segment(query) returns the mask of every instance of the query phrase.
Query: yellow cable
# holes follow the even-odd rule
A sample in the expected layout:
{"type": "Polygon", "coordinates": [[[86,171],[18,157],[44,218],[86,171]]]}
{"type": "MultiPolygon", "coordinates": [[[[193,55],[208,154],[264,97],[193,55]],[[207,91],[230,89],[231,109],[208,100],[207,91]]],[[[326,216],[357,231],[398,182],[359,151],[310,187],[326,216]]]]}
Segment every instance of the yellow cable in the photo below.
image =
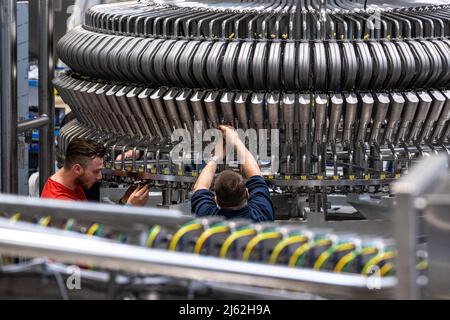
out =
{"type": "Polygon", "coordinates": [[[312,244],[307,243],[301,246],[295,250],[291,257],[289,261],[289,267],[295,267],[297,263],[299,257],[308,250],[312,248],[312,247],[325,245],[331,243],[331,240],[327,239],[319,239],[321,240],[317,240],[312,244]]]}
{"type": "Polygon", "coordinates": [[[311,248],[311,244],[307,243],[305,243],[296,249],[292,255],[291,255],[288,266],[291,267],[295,267],[298,259],[302,254],[311,248]]]}
{"type": "Polygon", "coordinates": [[[336,272],[341,272],[347,263],[354,259],[357,255],[354,251],[351,252],[343,256],[336,265],[335,269],[333,270],[336,272]]]}
{"type": "Polygon", "coordinates": [[[13,264],[13,261],[12,257],[6,256],[2,256],[3,264],[6,265],[13,264]]]}
{"type": "Polygon", "coordinates": [[[354,243],[344,243],[336,246],[335,248],[331,248],[321,253],[315,262],[313,267],[315,270],[319,270],[325,262],[333,253],[343,251],[354,249],[355,247],[354,243]]]}
{"type": "Polygon", "coordinates": [[[227,226],[216,226],[204,231],[200,236],[198,239],[194,248],[194,253],[199,255],[205,242],[209,237],[215,234],[229,231],[229,227],[227,226]]]}
{"type": "Polygon", "coordinates": [[[424,260],[420,262],[416,265],[416,268],[419,270],[424,270],[428,267],[428,263],[427,260],[424,260]]]}
{"type": "MultiPolygon", "coordinates": [[[[100,228],[100,224],[96,223],[94,224],[88,229],[87,234],[87,235],[92,236],[94,236],[96,231],[100,228]]],[[[88,264],[87,266],[89,270],[93,270],[94,268],[95,267],[91,264],[88,264]]]]}
{"type": "Polygon", "coordinates": [[[155,226],[154,226],[152,230],[149,234],[146,242],[146,246],[148,247],[152,247],[155,239],[159,233],[161,229],[161,227],[157,225],[155,226]]]}
{"type": "Polygon", "coordinates": [[[39,222],[39,225],[46,227],[48,226],[51,221],[51,217],[50,216],[46,216],[46,217],[41,218],[39,222]]]}
{"type": "MultiPolygon", "coordinates": [[[[356,253],[353,251],[343,256],[336,265],[334,272],[341,272],[344,267],[352,260],[358,255],[358,253],[356,253]]],[[[369,247],[361,250],[361,252],[359,254],[364,255],[374,253],[376,253],[377,249],[374,247],[369,247]]]]}
{"type": "Polygon", "coordinates": [[[97,223],[96,223],[92,225],[88,230],[87,234],[90,236],[94,236],[95,232],[99,229],[100,225],[97,223]]]}
{"type": "Polygon", "coordinates": [[[267,233],[262,233],[257,235],[250,240],[245,249],[243,255],[243,259],[244,261],[248,261],[251,253],[256,245],[263,240],[279,238],[282,235],[278,232],[265,232],[267,233]]]}
{"type": "Polygon", "coordinates": [[[328,245],[332,243],[333,242],[329,239],[318,239],[320,240],[316,240],[313,244],[314,247],[319,246],[328,245]]]}
{"type": "Polygon", "coordinates": [[[173,251],[175,250],[178,243],[182,236],[186,234],[188,232],[197,230],[201,228],[202,226],[202,224],[198,223],[194,223],[181,227],[173,236],[173,237],[170,242],[169,249],[169,250],[173,251]]]}
{"type": "Polygon", "coordinates": [[[377,253],[377,248],[375,247],[369,247],[362,249],[360,254],[363,255],[365,255],[377,253]]]}
{"type": "Polygon", "coordinates": [[[245,230],[240,230],[233,233],[225,240],[220,251],[219,255],[221,258],[225,258],[229,249],[229,248],[233,242],[239,238],[256,234],[256,231],[253,229],[243,229],[245,230]]]}
{"type": "Polygon", "coordinates": [[[279,254],[281,253],[283,249],[289,245],[300,242],[304,242],[307,241],[307,236],[297,235],[296,236],[292,236],[283,240],[277,244],[273,251],[269,260],[270,265],[271,264],[275,264],[277,262],[279,254]]]}
{"type": "Polygon", "coordinates": [[[389,263],[384,264],[380,271],[380,275],[383,277],[387,274],[393,269],[394,265],[392,263],[388,262],[389,263]]]}
{"type": "Polygon", "coordinates": [[[371,266],[376,265],[382,261],[385,260],[395,257],[395,253],[391,251],[387,252],[384,252],[377,255],[369,260],[365,265],[361,273],[365,275],[367,275],[368,270],[371,266]]]}

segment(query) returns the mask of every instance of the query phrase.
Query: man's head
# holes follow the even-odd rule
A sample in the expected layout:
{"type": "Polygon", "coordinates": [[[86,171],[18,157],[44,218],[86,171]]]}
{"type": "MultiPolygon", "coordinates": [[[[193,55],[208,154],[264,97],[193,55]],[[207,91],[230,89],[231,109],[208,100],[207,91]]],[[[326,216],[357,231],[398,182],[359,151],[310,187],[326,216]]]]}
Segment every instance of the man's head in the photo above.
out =
{"type": "Polygon", "coordinates": [[[247,205],[248,197],[248,192],[244,182],[243,177],[239,174],[230,170],[226,170],[219,174],[219,175],[216,179],[215,184],[216,202],[219,207],[223,210],[230,211],[235,210],[239,210],[247,205]]]}
{"type": "Polygon", "coordinates": [[[106,151],[104,146],[92,140],[80,139],[74,139],[69,144],[66,151],[64,165],[64,170],[69,171],[75,178],[77,183],[86,189],[90,189],[94,183],[102,179],[102,173],[104,157],[106,151]]]}

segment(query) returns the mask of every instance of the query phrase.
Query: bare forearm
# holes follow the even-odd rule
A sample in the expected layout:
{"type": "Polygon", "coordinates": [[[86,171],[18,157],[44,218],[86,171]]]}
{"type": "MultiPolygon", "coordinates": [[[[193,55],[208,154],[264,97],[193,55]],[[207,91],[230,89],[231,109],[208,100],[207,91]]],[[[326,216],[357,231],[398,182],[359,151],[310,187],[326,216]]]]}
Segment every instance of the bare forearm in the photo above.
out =
{"type": "Polygon", "coordinates": [[[194,190],[194,192],[201,189],[210,189],[216,171],[217,165],[215,161],[210,161],[204,168],[198,178],[194,186],[193,192],[194,190]]]}
{"type": "Polygon", "coordinates": [[[261,172],[258,164],[255,158],[254,157],[241,140],[240,140],[238,141],[237,141],[235,146],[239,161],[240,161],[241,169],[246,178],[250,178],[254,176],[261,175],[261,172]]]}
{"type": "Polygon", "coordinates": [[[221,125],[219,127],[225,135],[227,143],[227,146],[231,144],[235,149],[241,166],[241,170],[247,179],[251,177],[261,175],[261,172],[258,164],[256,160],[251,153],[246,147],[244,143],[240,140],[238,134],[234,128],[227,126],[221,125]]]}

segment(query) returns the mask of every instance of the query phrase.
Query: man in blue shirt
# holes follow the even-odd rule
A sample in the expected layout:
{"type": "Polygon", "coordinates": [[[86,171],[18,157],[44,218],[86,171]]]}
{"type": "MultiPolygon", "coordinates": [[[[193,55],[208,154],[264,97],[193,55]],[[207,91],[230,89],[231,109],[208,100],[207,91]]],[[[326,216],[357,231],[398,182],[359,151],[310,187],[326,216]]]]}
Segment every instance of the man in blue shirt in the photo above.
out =
{"type": "Polygon", "coordinates": [[[191,199],[191,209],[198,217],[205,216],[222,215],[229,219],[232,218],[248,218],[255,222],[274,221],[274,211],[268,187],[261,174],[260,168],[255,159],[239,138],[237,132],[233,128],[226,126],[219,126],[227,140],[232,143],[236,151],[242,172],[247,179],[246,183],[240,174],[229,170],[224,171],[217,176],[215,183],[215,196],[210,190],[217,167],[217,163],[220,155],[214,156],[204,168],[199,176],[193,189],[194,193],[191,199]]]}

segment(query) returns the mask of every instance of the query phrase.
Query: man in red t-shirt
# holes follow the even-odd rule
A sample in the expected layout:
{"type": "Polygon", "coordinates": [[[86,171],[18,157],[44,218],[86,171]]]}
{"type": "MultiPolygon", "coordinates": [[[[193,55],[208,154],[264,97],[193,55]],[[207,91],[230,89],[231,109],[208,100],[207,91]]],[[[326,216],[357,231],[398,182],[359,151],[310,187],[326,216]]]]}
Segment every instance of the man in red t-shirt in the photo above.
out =
{"type": "MultiPolygon", "coordinates": [[[[47,180],[41,195],[42,198],[47,198],[78,201],[87,201],[84,190],[88,190],[98,181],[102,180],[103,159],[106,152],[104,146],[92,140],[80,139],[75,139],[69,143],[67,148],[63,167],[47,180]]],[[[147,202],[149,195],[149,186],[143,186],[134,190],[130,195],[126,194],[127,198],[125,203],[135,206],[142,206],[147,202]]]]}

